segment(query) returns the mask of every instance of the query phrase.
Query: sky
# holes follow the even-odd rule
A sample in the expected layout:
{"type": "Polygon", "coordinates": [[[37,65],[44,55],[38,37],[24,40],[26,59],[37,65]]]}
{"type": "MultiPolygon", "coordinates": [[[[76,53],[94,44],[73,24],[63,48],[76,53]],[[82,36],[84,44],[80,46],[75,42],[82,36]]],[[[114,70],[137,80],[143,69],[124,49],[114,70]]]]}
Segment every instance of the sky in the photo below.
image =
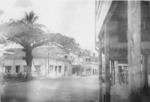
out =
{"type": "Polygon", "coordinates": [[[91,50],[91,49],[94,50],[95,43],[94,42],[94,37],[95,33],[94,29],[95,11],[95,0],[0,0],[0,11],[1,9],[4,13],[1,15],[0,16],[0,21],[4,21],[3,22],[10,20],[8,19],[20,19],[24,17],[26,11],[27,12],[34,11],[37,16],[39,16],[39,20],[38,18],[37,22],[38,23],[45,25],[47,29],[51,31],[51,32],[60,33],[63,35],[64,35],[75,38],[76,42],[79,43],[82,48],[85,48],[91,50]]]}

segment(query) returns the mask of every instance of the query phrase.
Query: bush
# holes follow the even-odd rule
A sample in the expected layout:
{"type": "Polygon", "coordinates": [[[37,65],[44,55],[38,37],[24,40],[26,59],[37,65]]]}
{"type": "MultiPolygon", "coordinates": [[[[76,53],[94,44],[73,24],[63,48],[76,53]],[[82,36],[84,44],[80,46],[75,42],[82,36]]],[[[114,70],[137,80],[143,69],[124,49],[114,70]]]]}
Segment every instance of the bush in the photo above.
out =
{"type": "Polygon", "coordinates": [[[13,80],[14,80],[16,76],[14,75],[9,74],[6,74],[3,76],[4,80],[8,81],[13,80]]]}

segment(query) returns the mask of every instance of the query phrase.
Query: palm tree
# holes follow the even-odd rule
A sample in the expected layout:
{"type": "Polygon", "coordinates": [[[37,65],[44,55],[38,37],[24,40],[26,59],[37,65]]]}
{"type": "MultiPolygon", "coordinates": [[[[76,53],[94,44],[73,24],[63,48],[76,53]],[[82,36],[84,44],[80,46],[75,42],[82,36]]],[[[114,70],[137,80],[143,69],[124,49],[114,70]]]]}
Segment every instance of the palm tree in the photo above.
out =
{"type": "Polygon", "coordinates": [[[35,15],[36,14],[32,11],[28,14],[26,11],[25,16],[21,21],[21,22],[28,26],[32,28],[37,28],[46,27],[44,25],[35,23],[38,19],[39,17],[35,15]]]}
{"type": "MultiPolygon", "coordinates": [[[[33,39],[30,39],[32,40],[27,42],[30,42],[31,45],[26,47],[24,45],[24,50],[26,53],[26,57],[22,58],[25,59],[28,67],[27,66],[28,70],[27,68],[27,72],[29,79],[32,75],[31,72],[32,64],[32,60],[33,58],[32,53],[32,49],[35,47],[32,47],[32,45],[37,44],[36,41],[38,38],[37,36],[40,36],[42,34],[35,34],[33,39]]],[[[25,17],[21,20],[20,19],[20,23],[23,23],[32,30],[38,31],[37,30],[41,31],[42,30],[38,28],[44,27],[46,27],[40,24],[34,23],[37,21],[38,17],[38,15],[37,17],[33,11],[32,11],[28,14],[29,13],[25,13],[25,17]]]]}
{"type": "Polygon", "coordinates": [[[58,47],[62,49],[73,48],[72,46],[76,46],[76,43],[74,39],[69,37],[63,36],[60,34],[55,34],[51,33],[47,34],[42,30],[42,27],[46,27],[44,25],[36,23],[37,19],[38,21],[38,15],[37,17],[33,11],[29,12],[31,13],[25,13],[25,17],[23,19],[15,21],[16,20],[11,20],[10,22],[6,23],[4,23],[0,28],[1,33],[3,31],[6,35],[8,41],[14,42],[21,45],[24,49],[22,50],[27,54],[22,58],[26,61],[27,65],[27,75],[29,79],[32,75],[31,72],[33,56],[32,55],[32,50],[37,47],[47,43],[50,42],[55,42],[54,44],[58,47]],[[61,46],[57,45],[59,44],[63,46],[61,46]]]}
{"type": "Polygon", "coordinates": [[[7,35],[7,40],[12,41],[10,42],[14,42],[21,45],[24,49],[22,50],[27,54],[22,58],[26,61],[27,65],[27,73],[28,79],[32,76],[31,72],[33,56],[32,55],[32,50],[36,47],[40,46],[51,41],[51,38],[53,34],[45,34],[45,33],[41,28],[46,26],[36,23],[35,23],[38,18],[32,10],[30,13],[25,13],[25,17],[23,19],[15,21],[16,20],[10,20],[10,22],[6,23],[4,23],[0,30],[4,32],[6,35],[7,33],[6,37],[7,35]]]}

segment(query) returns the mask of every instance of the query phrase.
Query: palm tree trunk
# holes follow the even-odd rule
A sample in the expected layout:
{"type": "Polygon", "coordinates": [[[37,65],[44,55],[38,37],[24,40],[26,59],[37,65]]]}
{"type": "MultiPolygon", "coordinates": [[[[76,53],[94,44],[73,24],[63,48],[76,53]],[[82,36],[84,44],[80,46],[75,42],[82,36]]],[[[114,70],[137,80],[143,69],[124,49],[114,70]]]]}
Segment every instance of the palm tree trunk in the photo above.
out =
{"type": "Polygon", "coordinates": [[[32,75],[32,62],[33,58],[32,54],[32,50],[24,50],[26,54],[25,58],[24,58],[27,64],[27,80],[31,79],[32,75]]]}

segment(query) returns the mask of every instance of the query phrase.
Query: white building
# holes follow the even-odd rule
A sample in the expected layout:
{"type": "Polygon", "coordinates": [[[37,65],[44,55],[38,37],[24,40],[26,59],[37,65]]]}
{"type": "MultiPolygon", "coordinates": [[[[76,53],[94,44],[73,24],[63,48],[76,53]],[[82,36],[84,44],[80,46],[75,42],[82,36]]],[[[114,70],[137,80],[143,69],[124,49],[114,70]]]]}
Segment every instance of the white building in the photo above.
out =
{"type": "Polygon", "coordinates": [[[82,56],[84,63],[82,65],[84,66],[84,70],[87,75],[93,75],[98,74],[98,70],[99,72],[98,67],[98,62],[94,62],[93,60],[94,58],[90,56],[82,56]]]}
{"type": "MultiPolygon", "coordinates": [[[[65,55],[65,52],[61,49],[54,47],[48,49],[45,47],[41,47],[33,49],[32,53],[33,57],[32,66],[32,75],[38,77],[58,77],[67,76],[72,74],[72,68],[69,60],[63,57],[62,57],[58,55],[61,54],[62,56],[64,52],[65,55]],[[48,54],[49,51],[49,56],[48,54]],[[56,52],[57,52],[57,53],[53,53],[56,52]],[[60,52],[59,54],[58,53],[59,52],[60,52]]],[[[3,70],[3,73],[8,74],[17,75],[19,73],[26,72],[27,65],[26,64],[25,60],[21,59],[25,56],[25,53],[20,50],[22,49],[11,49],[10,51],[14,52],[16,54],[10,55],[9,55],[3,60],[4,66],[2,70],[3,70]]]]}

